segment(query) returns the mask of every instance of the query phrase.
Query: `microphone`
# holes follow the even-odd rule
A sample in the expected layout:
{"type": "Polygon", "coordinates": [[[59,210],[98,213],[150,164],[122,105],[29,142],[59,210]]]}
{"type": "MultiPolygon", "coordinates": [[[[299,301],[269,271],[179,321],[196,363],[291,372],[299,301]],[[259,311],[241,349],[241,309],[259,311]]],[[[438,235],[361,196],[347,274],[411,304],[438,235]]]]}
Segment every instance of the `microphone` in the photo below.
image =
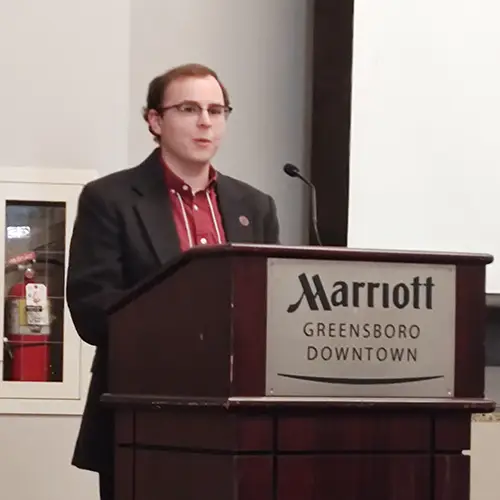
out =
{"type": "Polygon", "coordinates": [[[316,240],[318,245],[322,246],[321,238],[320,238],[317,220],[317,209],[316,190],[314,184],[306,178],[301,174],[299,168],[292,164],[288,163],[284,165],[283,169],[286,174],[291,177],[299,178],[303,182],[310,188],[311,194],[311,219],[316,240]]]}

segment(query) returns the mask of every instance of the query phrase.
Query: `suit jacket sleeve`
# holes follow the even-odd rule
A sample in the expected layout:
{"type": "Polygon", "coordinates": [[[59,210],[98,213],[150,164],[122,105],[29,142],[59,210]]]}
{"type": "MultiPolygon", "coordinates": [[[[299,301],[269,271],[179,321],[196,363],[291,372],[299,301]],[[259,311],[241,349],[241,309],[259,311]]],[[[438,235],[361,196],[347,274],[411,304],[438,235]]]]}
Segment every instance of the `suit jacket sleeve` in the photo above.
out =
{"type": "Polygon", "coordinates": [[[279,227],[279,223],[278,219],[277,214],[276,204],[273,198],[269,195],[269,208],[265,220],[264,229],[265,227],[265,244],[280,244],[279,227]]]}
{"type": "Polygon", "coordinates": [[[107,345],[107,308],[119,298],[124,291],[118,213],[111,203],[106,200],[104,195],[97,193],[93,185],[89,184],[83,189],[79,199],[78,210],[70,245],[67,285],[67,300],[69,309],[78,334],[87,343],[97,346],[107,345]]]}

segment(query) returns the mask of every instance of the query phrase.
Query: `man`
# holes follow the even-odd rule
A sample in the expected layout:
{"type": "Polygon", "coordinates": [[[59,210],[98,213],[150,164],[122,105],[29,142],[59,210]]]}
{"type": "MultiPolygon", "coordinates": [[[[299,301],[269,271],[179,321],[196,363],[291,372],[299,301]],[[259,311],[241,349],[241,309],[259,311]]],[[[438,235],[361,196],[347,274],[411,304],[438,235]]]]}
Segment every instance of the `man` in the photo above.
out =
{"type": "Polygon", "coordinates": [[[194,246],[236,242],[277,244],[280,238],[275,203],[271,197],[242,182],[217,172],[211,163],[224,136],[231,109],[228,93],[215,72],[205,66],[191,64],[174,68],[150,82],[144,117],[158,146],[146,160],[139,166],[112,174],[89,183],[82,191],[71,242],[67,286],[67,300],[76,329],[83,340],[97,347],[87,402],[73,459],[73,465],[100,473],[101,500],[113,499],[113,425],[111,413],[100,406],[99,398],[106,389],[107,340],[106,309],[128,289],[182,252],[194,246]]]}

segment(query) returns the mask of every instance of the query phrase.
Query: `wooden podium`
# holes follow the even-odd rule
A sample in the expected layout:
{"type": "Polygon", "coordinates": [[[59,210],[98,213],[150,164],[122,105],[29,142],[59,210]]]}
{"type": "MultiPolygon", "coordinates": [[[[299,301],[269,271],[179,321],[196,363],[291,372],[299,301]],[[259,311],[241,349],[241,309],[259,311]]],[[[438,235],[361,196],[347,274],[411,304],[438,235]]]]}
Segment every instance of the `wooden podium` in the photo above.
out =
{"type": "Polygon", "coordinates": [[[493,411],[494,403],[484,399],[485,270],[492,257],[485,255],[380,252],[330,248],[231,245],[193,249],[133,291],[110,312],[109,393],[102,396],[103,403],[111,406],[115,414],[116,500],[469,500],[469,458],[471,413],[493,411]]]}

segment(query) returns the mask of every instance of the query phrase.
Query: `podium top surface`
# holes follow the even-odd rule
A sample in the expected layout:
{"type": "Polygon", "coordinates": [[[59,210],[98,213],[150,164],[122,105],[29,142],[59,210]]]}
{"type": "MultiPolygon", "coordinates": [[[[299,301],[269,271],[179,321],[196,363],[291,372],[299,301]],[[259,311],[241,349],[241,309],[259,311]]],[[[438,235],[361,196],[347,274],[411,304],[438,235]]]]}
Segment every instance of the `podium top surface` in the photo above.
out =
{"type": "Polygon", "coordinates": [[[108,308],[108,315],[120,309],[142,293],[193,261],[201,259],[208,259],[226,257],[254,257],[278,259],[328,260],[335,261],[381,262],[417,264],[454,265],[481,265],[485,266],[493,261],[493,256],[485,253],[474,253],[415,251],[372,249],[358,249],[343,247],[313,246],[296,246],[232,243],[222,245],[198,246],[179,254],[174,258],[167,262],[153,275],[147,277],[137,285],[124,293],[122,297],[108,308]]]}
{"type": "Polygon", "coordinates": [[[493,255],[482,253],[440,252],[373,249],[361,249],[342,247],[314,246],[294,246],[232,243],[221,245],[197,246],[181,254],[167,265],[167,268],[174,264],[184,263],[197,258],[232,255],[233,256],[257,256],[269,258],[317,259],[392,262],[397,262],[437,264],[456,264],[463,263],[488,264],[493,261],[493,255]]]}

